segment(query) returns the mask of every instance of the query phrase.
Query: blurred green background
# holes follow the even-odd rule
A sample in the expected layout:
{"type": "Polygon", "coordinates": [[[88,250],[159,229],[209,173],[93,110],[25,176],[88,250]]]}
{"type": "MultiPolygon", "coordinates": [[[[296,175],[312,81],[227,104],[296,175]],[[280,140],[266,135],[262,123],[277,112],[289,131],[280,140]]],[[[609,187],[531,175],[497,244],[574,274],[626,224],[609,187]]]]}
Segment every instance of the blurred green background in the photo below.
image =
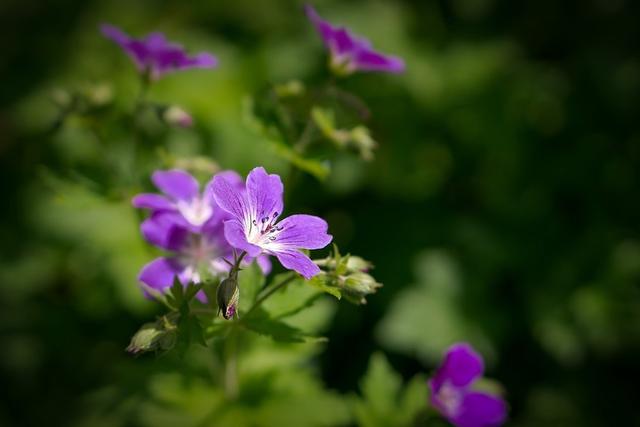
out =
{"type": "MultiPolygon", "coordinates": [[[[488,374],[502,383],[511,406],[509,426],[640,425],[637,409],[640,345],[640,202],[638,196],[640,156],[640,58],[638,54],[640,3],[626,0],[569,2],[542,0],[515,2],[495,0],[407,1],[317,1],[320,14],[370,38],[379,50],[405,57],[408,71],[402,75],[360,74],[340,83],[365,101],[373,114],[368,124],[380,145],[372,164],[344,152],[331,159],[331,173],[325,183],[304,175],[291,190],[289,206],[325,216],[341,249],[374,261],[374,276],[386,286],[360,307],[327,299],[314,322],[329,339],[328,345],[301,350],[265,344],[245,366],[276,358],[294,377],[300,365],[308,377],[280,381],[283,398],[262,404],[259,381],[249,388],[257,393],[245,410],[285,425],[349,425],[357,422],[346,410],[329,419],[281,421],[297,405],[319,414],[340,405],[340,396],[359,392],[371,354],[380,349],[405,380],[435,368],[444,347],[457,340],[469,340],[487,357],[488,374]]],[[[154,255],[136,230],[139,218],[128,203],[131,195],[149,187],[149,171],[197,154],[244,173],[257,164],[285,174],[287,166],[243,120],[242,101],[271,84],[298,78],[310,84],[323,80],[326,57],[319,39],[302,12],[301,3],[292,1],[5,1],[0,4],[0,182],[2,206],[0,236],[0,426],[61,425],[67,426],[190,425],[168,410],[199,412],[217,394],[201,353],[184,360],[170,356],[132,358],[123,350],[139,325],[161,312],[159,306],[143,299],[135,280],[139,268],[154,255]],[[133,172],[129,156],[134,139],[125,126],[106,128],[93,117],[70,118],[58,131],[50,131],[58,113],[50,95],[57,90],[105,85],[115,104],[99,114],[114,123],[134,102],[138,83],[132,64],[115,45],[100,36],[97,25],[108,21],[137,36],[159,29],[192,51],[209,50],[221,59],[215,71],[191,71],[167,76],[151,89],[150,99],[180,105],[192,113],[197,124],[191,129],[153,129],[145,135],[152,149],[142,168],[133,172]]]]}

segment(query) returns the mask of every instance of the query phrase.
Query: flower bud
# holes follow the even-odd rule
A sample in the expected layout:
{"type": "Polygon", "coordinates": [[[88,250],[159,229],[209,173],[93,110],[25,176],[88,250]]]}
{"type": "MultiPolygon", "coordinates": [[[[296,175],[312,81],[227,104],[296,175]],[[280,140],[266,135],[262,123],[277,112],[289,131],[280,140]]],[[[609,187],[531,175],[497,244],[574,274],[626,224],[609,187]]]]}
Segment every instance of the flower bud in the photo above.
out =
{"type": "Polygon", "coordinates": [[[346,262],[347,271],[352,272],[362,272],[366,273],[373,267],[372,263],[358,256],[349,255],[346,262]]]}
{"type": "Polygon", "coordinates": [[[239,298],[239,289],[237,283],[237,279],[234,277],[229,277],[220,283],[217,290],[217,301],[219,309],[225,319],[230,319],[235,315],[239,298]]]}
{"type": "Polygon", "coordinates": [[[363,126],[357,126],[351,130],[351,143],[358,151],[363,160],[367,160],[368,161],[373,159],[373,152],[377,145],[376,141],[372,138],[370,134],[369,129],[363,126]]]}
{"type": "Polygon", "coordinates": [[[174,105],[175,106],[170,106],[163,111],[162,116],[163,121],[171,126],[186,128],[190,128],[193,124],[193,120],[191,116],[183,109],[179,107],[174,105]]]}
{"type": "Polygon", "coordinates": [[[361,272],[357,272],[344,277],[342,289],[343,295],[352,302],[358,304],[365,304],[366,301],[365,297],[376,292],[382,285],[382,284],[378,282],[369,274],[361,272]]]}
{"type": "Polygon", "coordinates": [[[138,354],[150,351],[168,350],[174,346],[176,339],[177,328],[175,321],[166,316],[164,316],[153,323],[146,323],[140,328],[132,338],[129,345],[127,346],[126,351],[133,354],[138,354]]]}

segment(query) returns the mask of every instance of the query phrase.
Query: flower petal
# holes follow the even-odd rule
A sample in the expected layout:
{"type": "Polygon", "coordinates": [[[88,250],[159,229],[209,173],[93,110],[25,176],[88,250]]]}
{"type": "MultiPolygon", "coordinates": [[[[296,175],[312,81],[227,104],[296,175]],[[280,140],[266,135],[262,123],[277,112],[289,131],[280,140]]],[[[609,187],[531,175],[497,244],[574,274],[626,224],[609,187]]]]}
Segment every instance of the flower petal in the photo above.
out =
{"type": "Polygon", "coordinates": [[[265,276],[269,274],[271,272],[272,268],[272,264],[269,256],[264,254],[260,255],[256,258],[256,262],[262,272],[265,276]]]}
{"type": "Polygon", "coordinates": [[[180,69],[191,68],[214,68],[218,65],[218,61],[216,57],[208,52],[202,52],[197,54],[192,57],[187,57],[185,61],[179,66],[180,69]]]}
{"type": "Polygon", "coordinates": [[[381,71],[393,73],[399,73],[404,72],[405,68],[404,61],[400,58],[393,56],[388,56],[369,49],[358,51],[354,58],[354,63],[357,69],[365,71],[381,71]]]}
{"type": "Polygon", "coordinates": [[[156,194],[146,193],[135,195],[135,197],[132,200],[132,205],[137,208],[143,209],[160,210],[174,210],[175,208],[171,202],[164,196],[156,194]]]}
{"type": "Polygon", "coordinates": [[[308,280],[320,272],[319,268],[309,257],[298,251],[294,250],[288,250],[286,251],[276,252],[275,255],[283,266],[288,269],[296,271],[308,280]]]}
{"type": "Polygon", "coordinates": [[[486,393],[478,392],[469,392],[464,397],[459,412],[455,417],[451,417],[450,421],[458,427],[492,427],[502,425],[506,419],[507,411],[506,402],[501,398],[486,393]]]}
{"type": "Polygon", "coordinates": [[[223,210],[229,213],[237,220],[244,224],[249,215],[249,209],[247,203],[246,197],[238,186],[233,184],[233,181],[229,181],[225,175],[221,173],[215,175],[212,182],[211,188],[216,204],[223,210]]]}
{"type": "Polygon", "coordinates": [[[184,276],[187,271],[185,266],[179,263],[177,259],[173,258],[159,257],[144,266],[139,274],[138,279],[143,283],[153,289],[162,292],[173,285],[174,279],[176,275],[183,284],[189,282],[189,278],[184,276]]]}
{"type": "Polygon", "coordinates": [[[184,221],[180,215],[170,212],[157,212],[147,219],[141,224],[141,231],[145,239],[150,243],[167,250],[177,251],[184,246],[189,234],[188,227],[185,226],[184,221]]]}
{"type": "Polygon", "coordinates": [[[260,254],[261,248],[248,242],[242,225],[238,220],[233,219],[225,222],[224,225],[224,234],[226,239],[230,245],[238,249],[246,251],[249,256],[254,257],[260,254]]]}
{"type": "MultiPolygon", "coordinates": [[[[244,181],[240,175],[236,172],[231,170],[226,170],[217,173],[206,185],[203,195],[204,200],[208,202],[213,208],[217,207],[217,203],[215,199],[214,188],[214,179],[216,176],[224,179],[230,184],[232,188],[235,188],[238,192],[243,193],[245,188],[244,181]]],[[[214,215],[218,212],[227,212],[222,209],[214,209],[214,215]]]]}
{"type": "Polygon", "coordinates": [[[156,171],[152,176],[152,180],[156,187],[171,197],[177,200],[182,200],[189,201],[198,196],[199,194],[199,185],[196,179],[188,173],[182,170],[174,169],[175,170],[161,171],[156,171]]]}
{"type": "Polygon", "coordinates": [[[309,4],[305,4],[305,12],[310,21],[313,23],[321,37],[325,45],[330,46],[334,37],[334,29],[332,25],[327,21],[321,18],[317,11],[309,4]]]}
{"type": "Polygon", "coordinates": [[[257,215],[252,218],[259,222],[263,218],[268,217],[271,219],[278,216],[282,213],[283,205],[283,194],[284,188],[281,180],[279,176],[275,174],[268,175],[263,167],[256,167],[248,174],[246,184],[247,194],[247,198],[253,214],[257,215]]]}
{"type": "Polygon", "coordinates": [[[277,224],[282,230],[277,235],[274,245],[285,248],[321,249],[328,245],[332,240],[332,236],[327,233],[328,226],[326,221],[316,216],[300,214],[292,215],[284,219],[277,224]]]}
{"type": "Polygon", "coordinates": [[[445,381],[449,381],[454,387],[464,387],[468,385],[477,378],[481,376],[484,370],[484,365],[482,357],[467,343],[458,343],[453,345],[447,350],[444,360],[431,381],[432,387],[436,393],[445,381]]]}
{"type": "Polygon", "coordinates": [[[129,36],[120,29],[112,25],[104,23],[100,27],[101,33],[107,38],[111,40],[124,47],[125,44],[130,40],[129,36]]]}

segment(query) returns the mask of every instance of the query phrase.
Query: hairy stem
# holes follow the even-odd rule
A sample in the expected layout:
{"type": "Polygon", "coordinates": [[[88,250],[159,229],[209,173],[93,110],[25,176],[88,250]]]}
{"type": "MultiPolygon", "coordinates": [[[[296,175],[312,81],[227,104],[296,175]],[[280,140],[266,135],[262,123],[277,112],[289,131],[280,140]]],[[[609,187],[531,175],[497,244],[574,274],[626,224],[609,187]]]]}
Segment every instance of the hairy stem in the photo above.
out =
{"type": "Polygon", "coordinates": [[[224,384],[224,388],[227,399],[231,400],[236,398],[239,390],[238,386],[237,365],[237,339],[238,339],[236,331],[232,329],[229,335],[225,341],[225,349],[224,353],[225,361],[224,384]]]}
{"type": "Polygon", "coordinates": [[[267,299],[277,291],[285,286],[296,278],[296,276],[294,273],[290,273],[288,277],[284,279],[280,282],[266,289],[262,295],[258,297],[258,298],[244,316],[246,317],[255,310],[267,299]]]}

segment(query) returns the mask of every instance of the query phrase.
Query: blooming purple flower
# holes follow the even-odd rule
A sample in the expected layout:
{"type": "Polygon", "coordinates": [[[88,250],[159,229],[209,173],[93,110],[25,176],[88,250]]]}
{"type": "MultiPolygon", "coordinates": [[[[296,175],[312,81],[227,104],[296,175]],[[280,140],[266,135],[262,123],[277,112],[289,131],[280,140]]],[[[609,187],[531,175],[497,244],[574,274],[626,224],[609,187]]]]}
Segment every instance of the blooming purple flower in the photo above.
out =
{"type": "Polygon", "coordinates": [[[274,174],[268,175],[263,167],[257,167],[248,174],[246,181],[246,191],[239,191],[225,176],[218,174],[213,179],[213,196],[218,206],[228,212],[232,218],[224,222],[224,233],[227,240],[233,247],[246,251],[250,257],[256,257],[261,254],[275,255],[283,266],[299,273],[308,279],[320,272],[319,268],[309,257],[302,253],[299,249],[320,249],[329,244],[333,237],[327,233],[328,225],[322,218],[309,215],[293,215],[278,221],[283,209],[283,185],[279,176],[274,174]]]}
{"type": "Polygon", "coordinates": [[[431,394],[430,400],[432,404],[449,422],[458,427],[488,427],[499,426],[505,421],[507,409],[505,401],[497,396],[484,392],[473,390],[473,383],[482,376],[484,369],[483,359],[469,344],[459,343],[451,346],[446,352],[443,362],[429,382],[431,394]]]}
{"type": "MultiPolygon", "coordinates": [[[[217,207],[211,193],[212,180],[208,183],[204,192],[208,197],[200,194],[199,185],[196,179],[185,171],[175,169],[166,171],[156,171],[152,176],[152,181],[165,195],[147,193],[139,194],[133,198],[133,207],[151,209],[151,216],[142,223],[141,228],[142,234],[148,242],[170,253],[170,255],[156,259],[144,266],[139,276],[139,280],[150,288],[162,292],[171,286],[175,276],[184,284],[191,282],[200,283],[203,273],[218,276],[226,274],[229,270],[229,266],[225,259],[231,263],[233,249],[224,236],[224,221],[231,218],[227,212],[217,207]]],[[[244,192],[244,184],[240,176],[232,171],[223,171],[216,175],[224,178],[238,192],[244,192]]],[[[271,270],[271,264],[267,256],[260,256],[255,260],[265,275],[271,270]]],[[[255,257],[246,257],[243,265],[248,265],[255,257]]],[[[204,293],[199,293],[199,298],[204,298],[204,293]]]]}
{"type": "MultiPolygon", "coordinates": [[[[155,171],[152,176],[152,182],[164,195],[145,193],[137,195],[132,200],[133,206],[137,208],[149,209],[153,212],[179,212],[191,227],[196,230],[211,220],[220,220],[220,218],[214,218],[215,202],[211,197],[207,199],[200,193],[198,181],[191,175],[185,171],[177,169],[163,171],[155,171]]],[[[231,171],[220,172],[225,177],[236,186],[243,184],[239,175],[231,171]]],[[[203,193],[207,195],[210,191],[211,181],[203,193]]],[[[217,215],[227,215],[224,211],[218,210],[217,215]]]]}
{"type": "Polygon", "coordinates": [[[356,71],[376,71],[394,73],[402,73],[405,69],[404,61],[399,57],[385,55],[375,51],[367,39],[353,35],[347,28],[334,26],[327,21],[322,19],[311,5],[307,4],[305,8],[306,15],[314,25],[330,52],[330,65],[333,70],[342,74],[350,74],[356,71]]]}
{"type": "Polygon", "coordinates": [[[211,54],[203,52],[190,57],[182,46],[171,42],[166,39],[165,35],[159,32],[153,32],[142,38],[136,39],[129,36],[117,27],[104,23],[100,28],[103,35],[118,44],[133,61],[140,72],[148,75],[153,79],[158,79],[166,73],[193,68],[213,68],[217,66],[217,59],[211,54]]]}
{"type": "MultiPolygon", "coordinates": [[[[199,283],[204,279],[203,274],[220,275],[226,274],[231,267],[222,258],[232,259],[232,248],[225,239],[222,222],[209,222],[197,232],[193,232],[193,227],[179,213],[168,211],[160,211],[154,213],[141,224],[141,232],[147,241],[162,249],[168,251],[170,255],[157,258],[143,267],[139,275],[139,280],[148,287],[162,293],[172,286],[175,276],[184,286],[190,282],[199,283]]],[[[204,293],[200,292],[197,297],[205,302],[204,293]]]]}

